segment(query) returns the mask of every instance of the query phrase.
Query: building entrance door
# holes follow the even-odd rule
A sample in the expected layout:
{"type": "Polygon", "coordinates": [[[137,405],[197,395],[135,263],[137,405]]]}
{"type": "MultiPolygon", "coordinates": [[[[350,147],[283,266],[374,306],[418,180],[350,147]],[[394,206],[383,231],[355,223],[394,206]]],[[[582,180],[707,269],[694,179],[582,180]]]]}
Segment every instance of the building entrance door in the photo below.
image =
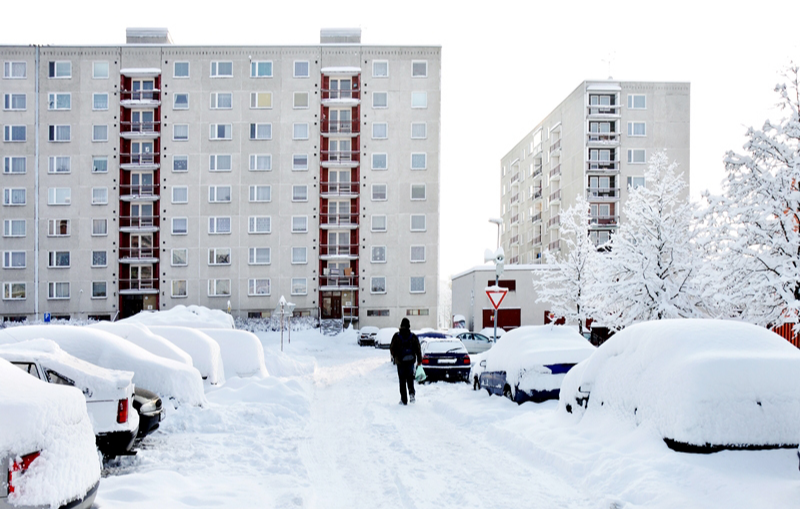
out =
{"type": "Polygon", "coordinates": [[[341,292],[332,292],[323,294],[322,301],[322,319],[342,319],[341,292]]]}

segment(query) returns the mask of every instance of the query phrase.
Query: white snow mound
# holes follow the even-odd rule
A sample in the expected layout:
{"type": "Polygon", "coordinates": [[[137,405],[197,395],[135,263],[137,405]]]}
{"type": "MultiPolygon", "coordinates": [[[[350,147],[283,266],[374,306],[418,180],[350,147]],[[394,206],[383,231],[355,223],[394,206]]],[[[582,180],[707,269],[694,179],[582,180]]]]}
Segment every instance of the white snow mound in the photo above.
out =
{"type": "Polygon", "coordinates": [[[180,326],[194,328],[208,328],[235,329],[235,323],[232,316],[220,310],[213,310],[202,306],[192,305],[188,306],[178,305],[168,310],[162,311],[143,311],[131,317],[118,321],[124,323],[134,322],[146,325],[157,325],[180,326]]]}
{"type": "Polygon", "coordinates": [[[226,379],[234,377],[247,377],[254,376],[267,377],[268,373],[265,364],[263,347],[257,336],[251,332],[239,330],[211,329],[202,329],[202,331],[216,341],[219,345],[225,372],[226,379]]]}
{"type": "Polygon", "coordinates": [[[192,359],[189,354],[164,338],[154,333],[148,328],[141,324],[135,323],[105,322],[105,321],[90,325],[90,327],[105,331],[121,337],[135,344],[156,355],[192,366],[192,359]]]}
{"type": "Polygon", "coordinates": [[[187,327],[167,326],[158,326],[152,325],[147,327],[154,333],[162,337],[187,353],[191,358],[192,365],[198,369],[203,379],[211,385],[217,385],[225,382],[225,372],[219,344],[208,335],[199,330],[187,327]]]}

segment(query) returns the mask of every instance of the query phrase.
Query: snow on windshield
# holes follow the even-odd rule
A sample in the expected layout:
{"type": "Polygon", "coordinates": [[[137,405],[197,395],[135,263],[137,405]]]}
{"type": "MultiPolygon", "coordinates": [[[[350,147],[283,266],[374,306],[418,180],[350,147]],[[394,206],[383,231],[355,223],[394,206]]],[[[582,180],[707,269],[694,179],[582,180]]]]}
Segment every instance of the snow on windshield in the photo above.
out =
{"type": "Polygon", "coordinates": [[[466,349],[460,341],[428,341],[425,349],[425,353],[433,353],[437,354],[446,353],[467,353],[466,349]]]}

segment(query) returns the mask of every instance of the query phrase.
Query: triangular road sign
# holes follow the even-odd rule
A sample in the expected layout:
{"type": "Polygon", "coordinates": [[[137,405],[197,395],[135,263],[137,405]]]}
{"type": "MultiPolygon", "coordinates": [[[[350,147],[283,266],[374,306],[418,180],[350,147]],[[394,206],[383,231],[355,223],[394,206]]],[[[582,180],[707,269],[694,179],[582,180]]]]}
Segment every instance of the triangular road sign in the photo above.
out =
{"type": "Polygon", "coordinates": [[[486,289],[486,293],[488,297],[494,308],[494,309],[498,309],[508,292],[508,289],[495,286],[486,289]]]}

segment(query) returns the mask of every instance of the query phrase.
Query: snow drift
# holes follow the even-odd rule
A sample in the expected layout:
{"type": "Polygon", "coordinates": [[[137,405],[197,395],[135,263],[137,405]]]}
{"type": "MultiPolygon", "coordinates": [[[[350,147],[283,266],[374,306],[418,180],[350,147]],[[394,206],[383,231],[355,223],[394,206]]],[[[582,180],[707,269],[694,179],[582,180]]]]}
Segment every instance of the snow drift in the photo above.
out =
{"type": "Polygon", "coordinates": [[[145,325],[158,325],[181,326],[194,328],[235,329],[235,323],[232,316],[220,310],[214,310],[201,306],[194,305],[188,306],[178,305],[168,310],[155,312],[143,311],[131,317],[118,321],[124,323],[139,323],[145,325]]]}
{"type": "Polygon", "coordinates": [[[225,372],[225,378],[259,376],[269,376],[265,366],[263,346],[256,335],[246,331],[218,329],[202,329],[203,332],[216,341],[219,345],[225,372]]]}
{"type": "Polygon", "coordinates": [[[192,366],[192,359],[188,353],[182,350],[174,344],[154,333],[148,328],[141,324],[135,323],[105,322],[105,321],[90,325],[90,327],[105,331],[121,337],[135,344],[156,355],[192,366]]]}
{"type": "Polygon", "coordinates": [[[225,372],[219,344],[206,334],[199,330],[187,327],[165,326],[151,325],[147,327],[154,333],[164,338],[175,345],[190,356],[192,365],[198,369],[203,379],[208,383],[214,385],[225,383],[225,372]]]}

